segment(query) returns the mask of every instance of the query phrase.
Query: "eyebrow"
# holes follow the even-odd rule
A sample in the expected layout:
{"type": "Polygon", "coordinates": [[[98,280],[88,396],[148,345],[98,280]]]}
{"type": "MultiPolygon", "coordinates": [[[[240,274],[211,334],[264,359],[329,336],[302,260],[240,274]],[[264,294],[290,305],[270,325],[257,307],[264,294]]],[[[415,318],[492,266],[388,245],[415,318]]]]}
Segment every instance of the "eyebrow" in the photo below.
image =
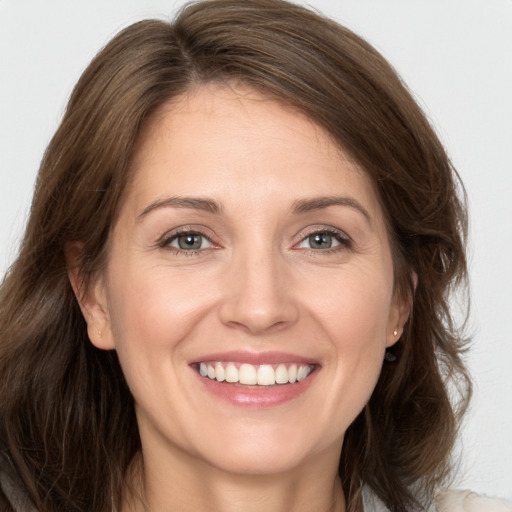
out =
{"type": "MultiPolygon", "coordinates": [[[[199,210],[214,214],[220,214],[223,210],[223,205],[214,199],[206,198],[175,196],[165,198],[156,200],[150,204],[138,215],[137,220],[140,220],[153,211],[162,208],[182,208],[199,210]]],[[[359,202],[352,198],[343,196],[322,196],[312,198],[296,200],[292,205],[292,212],[296,214],[301,214],[323,209],[333,206],[343,206],[353,208],[363,215],[370,224],[372,219],[369,213],[359,202]]]]}
{"type": "Polygon", "coordinates": [[[180,208],[193,209],[215,214],[221,214],[223,209],[220,203],[212,199],[206,198],[173,196],[154,201],[150,204],[138,215],[137,220],[140,220],[153,211],[162,208],[180,208]]]}
{"type": "Polygon", "coordinates": [[[370,224],[371,224],[372,219],[368,211],[356,200],[350,197],[340,196],[325,196],[321,197],[316,197],[308,199],[301,199],[294,202],[291,210],[295,213],[305,213],[327,208],[331,206],[343,206],[353,208],[363,215],[370,224]]]}

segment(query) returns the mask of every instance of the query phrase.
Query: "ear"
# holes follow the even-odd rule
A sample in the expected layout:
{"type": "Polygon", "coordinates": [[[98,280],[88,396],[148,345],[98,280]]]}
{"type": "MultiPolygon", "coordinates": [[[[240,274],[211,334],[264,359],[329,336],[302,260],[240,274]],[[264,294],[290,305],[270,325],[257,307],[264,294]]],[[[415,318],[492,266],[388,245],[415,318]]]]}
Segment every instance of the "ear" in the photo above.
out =
{"type": "Polygon", "coordinates": [[[87,325],[88,336],[92,344],[100,349],[107,350],[111,350],[115,348],[112,332],[108,306],[106,286],[102,275],[95,276],[90,282],[86,282],[83,277],[81,269],[81,264],[83,256],[83,243],[79,242],[74,242],[66,245],[65,252],[68,277],[87,325]]]}
{"type": "Polygon", "coordinates": [[[400,338],[403,332],[405,325],[411,314],[414,295],[418,281],[417,273],[413,272],[411,274],[411,289],[406,293],[395,290],[392,306],[390,312],[387,329],[386,342],[386,347],[389,347],[395,344],[400,338]]]}

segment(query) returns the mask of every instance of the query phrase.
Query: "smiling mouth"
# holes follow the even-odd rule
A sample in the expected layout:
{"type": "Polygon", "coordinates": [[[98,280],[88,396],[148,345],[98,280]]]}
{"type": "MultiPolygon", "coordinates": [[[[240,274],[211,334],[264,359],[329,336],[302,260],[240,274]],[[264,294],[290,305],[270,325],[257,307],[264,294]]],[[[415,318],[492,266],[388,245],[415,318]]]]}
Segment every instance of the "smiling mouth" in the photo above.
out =
{"type": "Polygon", "coordinates": [[[202,377],[224,383],[233,384],[268,386],[291,384],[305,380],[314,370],[316,365],[308,364],[285,363],[275,364],[266,364],[254,365],[246,363],[226,362],[201,362],[194,365],[195,368],[202,377]]]}

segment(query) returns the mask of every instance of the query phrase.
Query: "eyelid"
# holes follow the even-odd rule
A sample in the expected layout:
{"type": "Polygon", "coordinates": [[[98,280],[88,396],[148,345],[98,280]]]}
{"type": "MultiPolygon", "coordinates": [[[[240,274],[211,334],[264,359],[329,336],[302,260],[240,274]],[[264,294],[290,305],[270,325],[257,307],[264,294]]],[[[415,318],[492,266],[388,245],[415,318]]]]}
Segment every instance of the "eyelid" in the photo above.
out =
{"type": "Polygon", "coordinates": [[[333,226],[327,225],[312,225],[314,226],[309,226],[299,232],[296,236],[301,241],[313,234],[320,233],[326,233],[338,236],[340,238],[347,241],[352,241],[352,238],[344,231],[340,229],[333,226]]]}

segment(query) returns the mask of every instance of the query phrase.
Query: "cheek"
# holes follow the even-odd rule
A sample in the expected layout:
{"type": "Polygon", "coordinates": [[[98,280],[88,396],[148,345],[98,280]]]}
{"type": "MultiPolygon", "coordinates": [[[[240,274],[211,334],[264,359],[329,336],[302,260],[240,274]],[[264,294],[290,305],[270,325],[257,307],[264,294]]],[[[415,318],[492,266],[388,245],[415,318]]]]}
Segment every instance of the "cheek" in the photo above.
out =
{"type": "Polygon", "coordinates": [[[195,327],[215,300],[213,291],[204,289],[204,279],[199,279],[197,274],[185,272],[175,273],[164,267],[148,268],[132,265],[132,267],[117,271],[110,281],[108,302],[112,330],[117,350],[121,358],[128,356],[132,358],[144,356],[148,359],[158,359],[163,353],[176,348],[180,343],[195,327]]]}
{"type": "Polygon", "coordinates": [[[332,424],[344,431],[357,416],[371,396],[381,371],[386,343],[386,337],[392,300],[392,282],[387,273],[373,273],[371,278],[366,278],[368,273],[345,274],[337,283],[331,279],[331,283],[337,285],[332,291],[328,300],[318,301],[317,318],[331,344],[332,356],[326,359],[326,368],[330,381],[326,389],[325,410],[326,418],[335,418],[332,424]]]}
{"type": "Polygon", "coordinates": [[[329,293],[315,294],[315,298],[310,301],[320,322],[329,332],[329,336],[340,354],[347,352],[363,352],[385,344],[387,329],[392,307],[392,271],[371,272],[363,268],[356,271],[339,272],[330,276],[329,293]]]}
{"type": "Polygon", "coordinates": [[[205,296],[193,291],[190,286],[169,277],[169,272],[154,268],[150,270],[140,267],[116,272],[111,278],[108,298],[112,332],[116,349],[124,375],[137,404],[157,418],[159,405],[174,403],[177,397],[166,394],[165,390],[177,388],[180,366],[183,362],[180,352],[186,344],[182,343],[196,327],[198,312],[204,310],[206,301],[205,296]]]}

